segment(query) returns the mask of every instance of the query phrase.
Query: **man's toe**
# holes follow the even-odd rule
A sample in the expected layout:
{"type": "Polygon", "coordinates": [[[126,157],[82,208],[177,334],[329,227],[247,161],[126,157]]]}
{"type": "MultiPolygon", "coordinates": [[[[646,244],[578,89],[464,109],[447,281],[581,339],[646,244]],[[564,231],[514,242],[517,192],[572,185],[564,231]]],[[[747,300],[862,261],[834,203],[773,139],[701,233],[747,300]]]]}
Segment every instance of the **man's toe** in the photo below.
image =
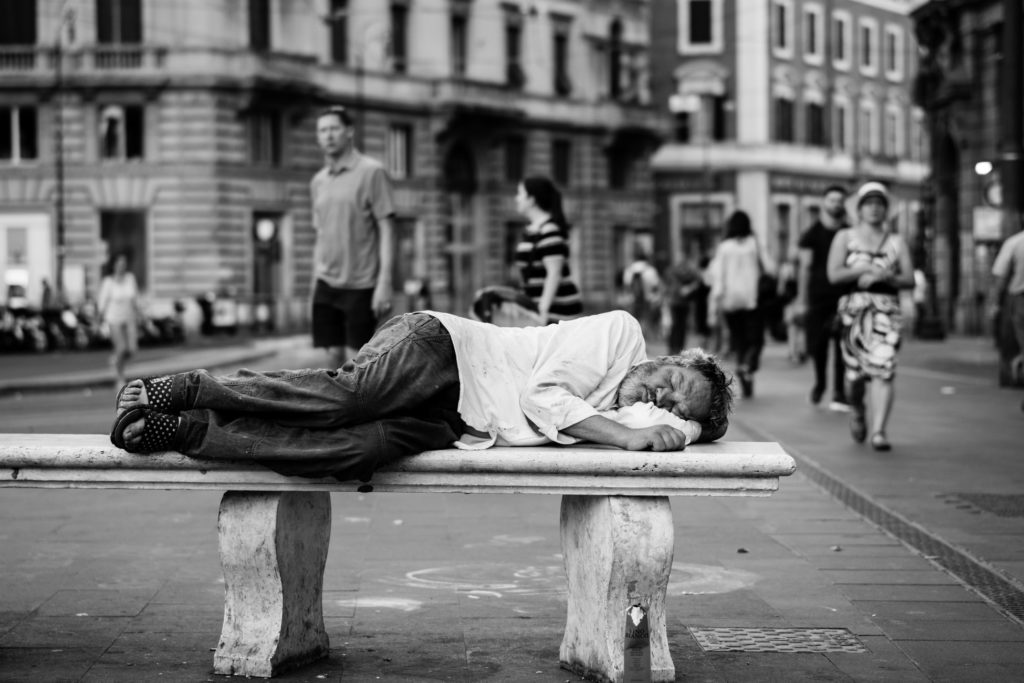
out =
{"type": "Polygon", "coordinates": [[[126,444],[134,444],[140,440],[144,430],[145,424],[145,418],[142,418],[128,425],[124,431],[124,437],[126,444]]]}

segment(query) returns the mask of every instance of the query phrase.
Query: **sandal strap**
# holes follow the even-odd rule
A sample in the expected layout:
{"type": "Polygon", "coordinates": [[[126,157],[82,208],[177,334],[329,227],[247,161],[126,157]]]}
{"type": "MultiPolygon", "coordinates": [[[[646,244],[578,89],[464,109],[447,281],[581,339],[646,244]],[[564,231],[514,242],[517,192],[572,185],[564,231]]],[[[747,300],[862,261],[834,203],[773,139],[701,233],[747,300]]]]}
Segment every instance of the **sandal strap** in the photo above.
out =
{"type": "Polygon", "coordinates": [[[179,417],[151,410],[145,410],[145,426],[138,445],[137,452],[144,453],[149,453],[172,450],[179,423],[179,417]]]}
{"type": "Polygon", "coordinates": [[[174,377],[170,375],[143,378],[142,381],[146,391],[149,402],[148,406],[154,410],[173,415],[184,409],[183,402],[174,396],[172,389],[174,377]]]}

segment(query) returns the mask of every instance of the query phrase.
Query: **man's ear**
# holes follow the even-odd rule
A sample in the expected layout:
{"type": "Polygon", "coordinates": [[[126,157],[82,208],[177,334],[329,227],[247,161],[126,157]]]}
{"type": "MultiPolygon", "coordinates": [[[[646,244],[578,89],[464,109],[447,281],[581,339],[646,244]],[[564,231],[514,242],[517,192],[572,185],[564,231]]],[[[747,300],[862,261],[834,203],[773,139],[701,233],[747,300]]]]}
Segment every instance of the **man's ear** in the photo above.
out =
{"type": "Polygon", "coordinates": [[[709,425],[702,423],[702,431],[700,436],[697,441],[699,443],[708,443],[716,440],[724,436],[728,428],[728,420],[726,419],[716,429],[709,425]]]}

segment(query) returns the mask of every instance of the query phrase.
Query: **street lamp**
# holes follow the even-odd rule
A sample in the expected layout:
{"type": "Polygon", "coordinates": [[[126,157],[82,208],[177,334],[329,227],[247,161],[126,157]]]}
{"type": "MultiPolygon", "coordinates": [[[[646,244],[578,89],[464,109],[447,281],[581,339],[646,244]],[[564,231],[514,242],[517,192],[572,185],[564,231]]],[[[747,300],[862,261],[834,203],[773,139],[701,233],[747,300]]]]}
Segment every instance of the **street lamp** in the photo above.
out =
{"type": "Polygon", "coordinates": [[[63,137],[63,32],[67,29],[69,42],[74,42],[75,15],[73,9],[65,5],[56,31],[54,52],[55,60],[55,162],[56,184],[56,268],[55,281],[58,300],[64,302],[64,268],[66,252],[66,241],[65,198],[64,185],[65,177],[63,137]]]}

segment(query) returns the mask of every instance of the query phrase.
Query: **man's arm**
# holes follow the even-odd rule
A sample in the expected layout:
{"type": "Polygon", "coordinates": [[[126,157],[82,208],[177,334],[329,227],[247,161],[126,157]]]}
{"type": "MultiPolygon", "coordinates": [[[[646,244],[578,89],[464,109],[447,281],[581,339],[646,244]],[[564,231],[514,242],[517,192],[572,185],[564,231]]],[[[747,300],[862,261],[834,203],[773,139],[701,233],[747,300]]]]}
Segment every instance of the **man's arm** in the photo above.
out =
{"type": "Polygon", "coordinates": [[[798,252],[799,260],[797,276],[797,295],[795,303],[795,311],[799,314],[806,312],[809,298],[809,290],[811,263],[813,257],[813,253],[811,249],[801,247],[798,252]]]}
{"type": "Polygon", "coordinates": [[[394,223],[391,216],[377,220],[379,243],[379,268],[376,285],[372,297],[372,307],[376,316],[381,317],[390,312],[393,287],[392,278],[394,246],[394,223]]]}
{"type": "Polygon", "coordinates": [[[638,451],[644,450],[663,451],[683,450],[686,445],[686,433],[665,425],[655,425],[650,427],[634,429],[619,424],[601,415],[594,415],[561,430],[568,435],[589,442],[616,446],[627,450],[638,451]]]}

